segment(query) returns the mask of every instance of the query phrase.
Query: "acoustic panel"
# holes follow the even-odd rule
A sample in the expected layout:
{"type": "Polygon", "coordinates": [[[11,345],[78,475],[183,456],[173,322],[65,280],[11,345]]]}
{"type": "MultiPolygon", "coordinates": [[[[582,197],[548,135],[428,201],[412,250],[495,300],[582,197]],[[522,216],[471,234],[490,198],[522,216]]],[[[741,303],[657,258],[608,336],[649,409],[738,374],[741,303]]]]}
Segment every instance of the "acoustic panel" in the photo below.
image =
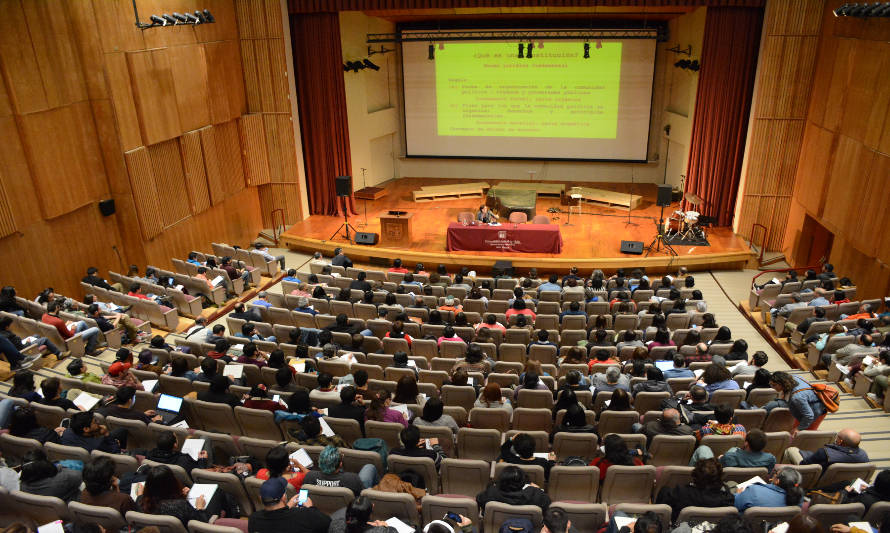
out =
{"type": "Polygon", "coordinates": [[[890,65],[890,47],[886,42],[858,41],[851,51],[849,61],[850,77],[845,94],[843,117],[840,127],[840,133],[861,141],[867,146],[876,148],[884,131],[890,98],[890,92],[887,88],[890,65]]]}
{"type": "Polygon", "coordinates": [[[0,118],[0,144],[0,180],[10,202],[9,207],[18,228],[24,228],[33,223],[42,220],[37,191],[33,181],[30,177],[30,171],[27,158],[14,117],[0,118]]]}
{"type": "MultiPolygon", "coordinates": [[[[115,23],[102,25],[102,30],[96,32],[100,37],[102,49],[105,54],[141,50],[146,48],[144,37],[145,33],[133,24],[121,24],[115,23]]],[[[120,1],[92,0],[92,4],[95,15],[95,20],[102,21],[133,21],[133,10],[132,3],[120,1]]]]}
{"type": "Polygon", "coordinates": [[[269,71],[271,82],[273,98],[273,108],[275,112],[290,113],[289,87],[288,82],[284,40],[280,39],[268,39],[269,46],[270,66],[270,71],[269,71]]]}
{"type": "Polygon", "coordinates": [[[140,128],[139,120],[129,74],[126,55],[122,52],[105,54],[105,72],[114,108],[117,126],[123,151],[128,151],[144,145],[140,128]]]}
{"type": "Polygon", "coordinates": [[[258,78],[258,69],[255,54],[255,40],[242,40],[240,43],[240,49],[244,80],[247,109],[249,113],[255,113],[263,111],[258,78]]]}
{"type": "Polygon", "coordinates": [[[96,15],[91,2],[82,1],[80,2],[65,2],[60,4],[66,12],[70,20],[77,51],[81,63],[84,82],[86,86],[88,97],[94,100],[108,98],[108,91],[104,73],[104,54],[99,33],[96,29],[96,15]]]}
{"type": "Polygon", "coordinates": [[[187,132],[180,138],[181,150],[187,187],[191,204],[191,210],[193,214],[201,213],[210,207],[210,194],[208,188],[207,175],[204,163],[203,150],[199,131],[187,132]]]}
{"type": "Polygon", "coordinates": [[[39,205],[44,218],[53,218],[88,204],[103,196],[106,191],[106,181],[97,177],[104,176],[104,170],[89,102],[85,101],[80,103],[22,116],[20,122],[23,143],[31,171],[31,176],[40,199],[39,205]]]}
{"type": "Polygon", "coordinates": [[[266,36],[266,23],[263,0],[235,0],[234,4],[237,18],[240,38],[244,40],[261,38],[266,36]]]}
{"type": "Polygon", "coordinates": [[[128,169],[132,191],[132,196],[135,203],[138,217],[144,239],[148,240],[162,233],[164,224],[161,213],[161,207],[154,179],[152,166],[148,151],[144,146],[124,154],[128,169]]]}
{"type": "Polygon", "coordinates": [[[268,157],[262,116],[257,114],[249,114],[241,117],[238,121],[244,166],[248,186],[258,186],[270,183],[268,157]]]}
{"type": "Polygon", "coordinates": [[[148,147],[156,189],[162,206],[161,214],[165,227],[169,227],[190,216],[191,211],[178,140],[174,139],[148,147]]]}
{"type": "Polygon", "coordinates": [[[27,25],[23,23],[25,16],[20,0],[0,0],[0,55],[3,59],[3,72],[10,92],[9,96],[17,113],[22,114],[44,110],[49,107],[36,54],[32,44],[27,25]]]}
{"type": "Polygon", "coordinates": [[[270,178],[273,183],[297,183],[298,175],[293,128],[293,124],[288,115],[268,114],[263,116],[267,145],[269,152],[270,178]]]}
{"type": "Polygon", "coordinates": [[[239,50],[237,41],[221,41],[204,44],[209,86],[209,103],[212,123],[217,124],[230,121],[237,118],[244,113],[246,107],[244,87],[239,50]]]}
{"type": "Polygon", "coordinates": [[[763,41],[758,74],[760,81],[757,96],[757,113],[762,117],[805,118],[808,106],[815,59],[818,46],[818,36],[768,36],[763,41]]]}
{"type": "Polygon", "coordinates": [[[273,86],[271,72],[272,71],[268,40],[263,39],[254,41],[257,68],[259,73],[265,74],[258,76],[259,90],[262,108],[266,112],[271,112],[275,110],[273,86]]]}
{"type": "Polygon", "coordinates": [[[210,124],[210,111],[208,105],[209,91],[203,45],[191,45],[171,47],[168,51],[173,77],[176,101],[181,127],[183,132],[195,130],[210,124]]]}
{"type": "Polygon", "coordinates": [[[831,131],[824,129],[809,121],[801,146],[795,180],[795,187],[793,195],[808,211],[821,218],[825,199],[826,185],[828,178],[828,171],[831,166],[831,158],[834,152],[833,147],[835,136],[831,131]]]}
{"type": "Polygon", "coordinates": [[[178,136],[182,133],[177,106],[174,84],[170,61],[165,48],[135,52],[128,52],[126,56],[141,132],[144,141],[148,144],[155,144],[178,136]]]}
{"type": "Polygon", "coordinates": [[[237,122],[233,120],[213,127],[217,131],[216,140],[217,156],[220,160],[219,165],[227,198],[241,191],[245,186],[244,170],[241,152],[240,138],[238,130],[237,122]]]}
{"type": "Polygon", "coordinates": [[[13,214],[9,204],[9,198],[3,185],[3,181],[8,178],[3,178],[4,170],[1,166],[0,169],[0,238],[13,234],[17,229],[13,214]]]}
{"type": "Polygon", "coordinates": [[[211,205],[215,206],[225,199],[226,195],[220,165],[220,160],[218,156],[217,143],[217,130],[213,127],[207,127],[199,130],[201,139],[207,182],[210,194],[211,205]]]}
{"type": "Polygon", "coordinates": [[[265,36],[272,38],[282,38],[283,36],[282,14],[281,5],[279,0],[262,0],[266,17],[266,32],[265,36]]]}

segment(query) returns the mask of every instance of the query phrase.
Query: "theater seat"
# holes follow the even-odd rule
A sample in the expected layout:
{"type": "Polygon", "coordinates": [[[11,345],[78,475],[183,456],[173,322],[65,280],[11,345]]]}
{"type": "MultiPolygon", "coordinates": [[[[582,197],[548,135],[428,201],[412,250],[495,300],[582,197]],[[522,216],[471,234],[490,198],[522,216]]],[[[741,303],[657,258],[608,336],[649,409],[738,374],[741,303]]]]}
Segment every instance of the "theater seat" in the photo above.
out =
{"type": "Polygon", "coordinates": [[[510,213],[509,218],[509,222],[515,224],[526,223],[528,220],[527,214],[523,212],[515,211],[510,213]]]}

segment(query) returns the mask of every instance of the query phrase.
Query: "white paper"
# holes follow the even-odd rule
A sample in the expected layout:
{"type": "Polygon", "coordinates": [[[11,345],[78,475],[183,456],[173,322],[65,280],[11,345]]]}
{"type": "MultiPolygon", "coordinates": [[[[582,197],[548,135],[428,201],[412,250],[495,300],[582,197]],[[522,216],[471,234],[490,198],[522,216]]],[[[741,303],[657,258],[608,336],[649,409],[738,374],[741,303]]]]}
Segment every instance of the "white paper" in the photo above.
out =
{"type": "Polygon", "coordinates": [[[781,281],[777,279],[779,278],[774,277],[771,279],[771,283],[774,284],[781,284],[781,281]]]}
{"type": "Polygon", "coordinates": [[[65,533],[65,531],[61,520],[57,520],[41,526],[37,528],[38,533],[65,533]]]}
{"type": "Polygon", "coordinates": [[[215,286],[221,283],[223,280],[224,279],[222,275],[219,275],[211,281],[211,284],[215,286]]]}
{"type": "Polygon", "coordinates": [[[205,439],[193,439],[191,438],[184,441],[182,445],[181,452],[190,456],[193,460],[197,461],[200,453],[203,449],[205,444],[205,439]]]}
{"type": "Polygon", "coordinates": [[[771,529],[769,533],[786,533],[789,527],[789,523],[785,522],[783,522],[776,525],[771,529]]]}
{"type": "Polygon", "coordinates": [[[332,437],[336,435],[336,434],[324,419],[325,418],[318,418],[322,430],[322,434],[328,437],[332,437]]]}
{"type": "Polygon", "coordinates": [[[223,375],[234,379],[238,379],[242,377],[243,371],[243,364],[227,364],[224,368],[223,375]]]}
{"type": "Polygon", "coordinates": [[[412,533],[416,530],[396,517],[393,517],[385,521],[387,525],[395,529],[399,533],[412,533]]]}
{"type": "Polygon", "coordinates": [[[613,518],[616,524],[617,528],[621,529],[619,528],[626,526],[630,528],[636,521],[636,517],[624,516],[614,516],[613,518]]]}
{"type": "Polygon", "coordinates": [[[326,416],[328,415],[328,408],[321,408],[323,409],[318,409],[318,412],[323,415],[326,416]]]}
{"type": "Polygon", "coordinates": [[[704,369],[697,369],[693,371],[693,372],[696,378],[700,378],[704,371],[704,369]]]}
{"type": "Polygon", "coordinates": [[[204,496],[205,501],[205,505],[209,503],[218,488],[218,484],[210,484],[194,483],[189,491],[188,496],[189,503],[195,508],[197,500],[200,496],[204,496]]]}
{"type": "Polygon", "coordinates": [[[862,361],[862,365],[865,366],[871,366],[874,361],[873,357],[869,355],[865,357],[862,361]]]}
{"type": "Polygon", "coordinates": [[[189,427],[186,421],[182,420],[183,421],[177,422],[177,423],[170,426],[170,427],[177,428],[188,429],[189,427]]]}
{"type": "Polygon", "coordinates": [[[302,448],[301,448],[290,454],[289,458],[296,460],[299,464],[308,469],[312,467],[314,463],[311,458],[306,451],[302,448]]]}
{"type": "Polygon", "coordinates": [[[533,452],[533,457],[542,459],[549,460],[549,453],[545,452],[535,452],[534,454],[533,452]]]}
{"type": "Polygon", "coordinates": [[[748,381],[744,382],[741,388],[744,389],[748,389],[746,388],[753,384],[751,383],[753,382],[746,382],[748,381]]]}
{"type": "MultiPolygon", "coordinates": [[[[867,532],[874,531],[870,523],[863,521],[859,521],[855,522],[851,522],[847,525],[851,528],[855,527],[862,530],[867,532]]],[[[39,530],[38,533],[43,533],[43,531],[39,530]]]]}
{"type": "Polygon", "coordinates": [[[411,359],[410,358],[407,362],[407,366],[413,368],[417,368],[417,366],[415,361],[411,359]]]}
{"type": "Polygon", "coordinates": [[[181,291],[183,289],[183,285],[181,284],[177,284],[174,288],[177,290],[181,291]]]}
{"type": "Polygon", "coordinates": [[[744,482],[737,485],[738,492],[745,490],[749,486],[758,483],[765,484],[764,480],[758,476],[756,476],[744,482]]]}
{"type": "Polygon", "coordinates": [[[340,356],[339,355],[339,360],[350,364],[355,361],[355,355],[351,353],[347,353],[340,356]]]}
{"type": "Polygon", "coordinates": [[[611,399],[607,400],[606,399],[603,403],[604,406],[608,407],[610,405],[611,401],[611,399]]]}
{"type": "Polygon", "coordinates": [[[845,375],[849,374],[850,370],[848,367],[843,365],[837,362],[836,366],[840,372],[844,375],[845,375]]]}
{"type": "Polygon", "coordinates": [[[471,376],[469,377],[468,378],[468,385],[473,386],[475,386],[475,378],[471,376]]]}
{"type": "Polygon", "coordinates": [[[38,337],[32,335],[22,339],[22,341],[24,345],[28,345],[34,342],[38,339],[38,337]]]}
{"type": "Polygon", "coordinates": [[[88,393],[82,392],[72,401],[76,406],[83,411],[89,411],[99,403],[100,399],[90,395],[88,393]]]}
{"type": "Polygon", "coordinates": [[[306,366],[305,360],[301,359],[297,360],[295,360],[290,363],[290,367],[291,366],[299,373],[304,373],[305,371],[305,364],[306,366]]]}
{"type": "Polygon", "coordinates": [[[402,413],[403,413],[406,419],[409,417],[409,410],[406,404],[401,404],[399,405],[393,405],[392,408],[393,409],[402,413]]]}
{"type": "Polygon", "coordinates": [[[154,391],[157,386],[159,381],[157,380],[144,380],[141,382],[143,386],[145,391],[150,392],[154,392],[154,391]]]}
{"type": "Polygon", "coordinates": [[[135,502],[138,497],[138,492],[137,494],[138,488],[140,486],[144,487],[145,482],[135,482],[131,484],[131,486],[130,495],[134,502],[135,502]]]}
{"type": "Polygon", "coordinates": [[[857,478],[854,482],[851,483],[852,490],[855,490],[858,494],[869,487],[869,484],[861,478],[857,478]]]}

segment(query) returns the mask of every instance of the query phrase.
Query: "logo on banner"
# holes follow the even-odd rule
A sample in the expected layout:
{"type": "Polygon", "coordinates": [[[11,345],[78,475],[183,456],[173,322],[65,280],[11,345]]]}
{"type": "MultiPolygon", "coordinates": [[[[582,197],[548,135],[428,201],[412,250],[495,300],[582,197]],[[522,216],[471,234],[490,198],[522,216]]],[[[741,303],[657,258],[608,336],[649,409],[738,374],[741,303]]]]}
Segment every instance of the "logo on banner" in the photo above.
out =
{"type": "Polygon", "coordinates": [[[505,239],[507,236],[507,232],[505,231],[498,231],[498,238],[501,239],[505,239]]]}

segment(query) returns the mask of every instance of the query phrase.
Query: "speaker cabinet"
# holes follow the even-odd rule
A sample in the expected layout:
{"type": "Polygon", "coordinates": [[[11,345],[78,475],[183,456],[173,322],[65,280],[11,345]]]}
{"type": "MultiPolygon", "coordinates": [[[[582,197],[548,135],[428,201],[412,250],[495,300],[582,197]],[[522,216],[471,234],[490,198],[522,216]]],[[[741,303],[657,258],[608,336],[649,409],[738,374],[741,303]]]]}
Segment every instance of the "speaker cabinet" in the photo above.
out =
{"type": "Polygon", "coordinates": [[[115,203],[114,199],[107,199],[99,202],[99,206],[100,212],[103,216],[108,216],[112,215],[116,212],[115,203]]]}
{"type": "Polygon", "coordinates": [[[672,187],[669,185],[658,185],[657,197],[656,206],[670,206],[672,197],[672,187]]]}
{"type": "Polygon", "coordinates": [[[630,254],[641,255],[643,251],[643,241],[630,241],[622,240],[620,246],[620,252],[623,253],[630,254]]]}
{"type": "Polygon", "coordinates": [[[352,180],[351,176],[337,176],[335,181],[335,185],[336,191],[337,196],[344,197],[352,195],[352,180]]]}
{"type": "Polygon", "coordinates": [[[376,245],[379,237],[377,233],[361,232],[355,232],[355,244],[376,245]]]}

